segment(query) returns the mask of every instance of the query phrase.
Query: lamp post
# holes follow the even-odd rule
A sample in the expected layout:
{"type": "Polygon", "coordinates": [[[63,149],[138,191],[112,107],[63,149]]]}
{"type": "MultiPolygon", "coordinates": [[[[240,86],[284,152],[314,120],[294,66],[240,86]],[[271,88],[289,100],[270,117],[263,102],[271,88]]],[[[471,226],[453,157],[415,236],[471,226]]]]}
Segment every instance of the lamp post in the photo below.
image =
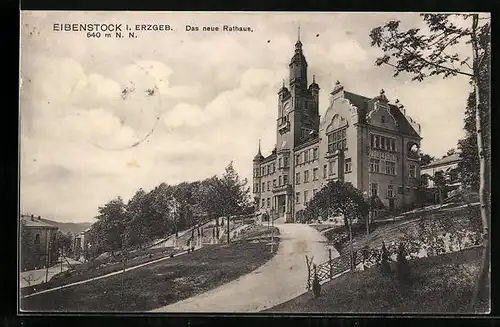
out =
{"type": "Polygon", "coordinates": [[[365,197],[369,207],[368,216],[366,220],[366,232],[368,236],[369,234],[369,225],[371,218],[371,211],[372,213],[371,204],[371,199],[367,191],[364,191],[363,193],[365,197]]]}

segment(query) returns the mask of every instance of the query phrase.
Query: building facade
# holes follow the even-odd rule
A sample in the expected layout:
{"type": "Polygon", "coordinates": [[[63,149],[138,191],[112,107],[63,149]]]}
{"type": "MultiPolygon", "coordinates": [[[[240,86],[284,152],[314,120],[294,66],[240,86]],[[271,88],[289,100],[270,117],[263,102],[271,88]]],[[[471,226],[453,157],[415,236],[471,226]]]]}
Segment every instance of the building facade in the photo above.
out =
{"type": "Polygon", "coordinates": [[[75,236],[74,240],[73,249],[73,253],[76,260],[82,261],[86,260],[86,258],[87,252],[90,247],[89,236],[90,228],[86,229],[75,236]]]}
{"type": "Polygon", "coordinates": [[[438,203],[442,200],[459,192],[462,188],[460,177],[458,170],[458,165],[461,160],[459,153],[453,153],[453,154],[445,156],[439,159],[433,161],[427,165],[421,167],[421,177],[422,185],[431,190],[436,190],[435,179],[441,179],[444,183],[444,192],[433,192],[434,198],[434,202],[438,203]]]}
{"type": "Polygon", "coordinates": [[[297,215],[326,183],[338,180],[350,182],[367,196],[376,194],[389,209],[411,204],[415,199],[415,189],[420,183],[419,155],[420,141],[420,125],[406,115],[404,107],[397,101],[393,104],[387,98],[383,90],[374,98],[362,96],[346,90],[338,80],[331,92],[328,104],[319,104],[319,87],[313,75],[312,83],[308,86],[307,65],[300,39],[295,43],[295,52],[290,62],[288,88],[284,84],[278,92],[278,99],[276,129],[276,145],[268,156],[262,156],[260,141],[258,152],[253,161],[253,193],[260,210],[270,212],[291,222],[297,220],[297,215]],[[324,117],[319,116],[319,105],[328,106],[324,117]]]}
{"type": "Polygon", "coordinates": [[[51,224],[39,216],[37,218],[33,215],[21,215],[20,219],[21,235],[21,268],[23,271],[28,270],[38,269],[54,265],[58,259],[57,235],[58,227],[51,224]]]}

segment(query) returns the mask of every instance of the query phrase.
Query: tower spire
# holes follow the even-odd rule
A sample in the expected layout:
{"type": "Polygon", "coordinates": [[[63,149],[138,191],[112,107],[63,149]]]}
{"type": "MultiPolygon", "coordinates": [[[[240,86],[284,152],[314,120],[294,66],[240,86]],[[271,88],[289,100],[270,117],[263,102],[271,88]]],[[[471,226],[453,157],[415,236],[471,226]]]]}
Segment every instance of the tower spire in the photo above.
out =
{"type": "Polygon", "coordinates": [[[298,41],[300,41],[300,21],[298,24],[298,41]]]}
{"type": "Polygon", "coordinates": [[[259,139],[258,142],[258,152],[260,155],[261,151],[261,139],[259,139]]]}

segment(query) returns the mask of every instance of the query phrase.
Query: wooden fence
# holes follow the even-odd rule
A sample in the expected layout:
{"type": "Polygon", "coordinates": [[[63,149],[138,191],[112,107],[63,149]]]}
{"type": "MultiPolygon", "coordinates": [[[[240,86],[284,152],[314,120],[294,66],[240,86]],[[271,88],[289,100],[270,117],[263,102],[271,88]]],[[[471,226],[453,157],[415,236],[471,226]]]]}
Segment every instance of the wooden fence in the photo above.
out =
{"type": "MultiPolygon", "coordinates": [[[[351,264],[350,252],[347,250],[337,257],[332,259],[331,250],[329,250],[329,260],[316,265],[313,262],[314,257],[310,258],[306,257],[306,262],[308,269],[307,285],[305,289],[310,290],[313,284],[314,276],[316,273],[320,283],[325,281],[334,279],[338,276],[351,270],[366,269],[381,263],[382,253],[382,247],[378,248],[372,248],[364,247],[364,248],[353,252],[352,266],[351,264]]],[[[425,249],[427,256],[434,256],[442,254],[449,253],[476,247],[482,246],[480,238],[476,237],[471,240],[466,246],[460,246],[456,249],[449,248],[431,249],[427,244],[414,240],[402,242],[405,244],[405,252],[407,259],[411,260],[419,257],[420,250],[425,249]]],[[[397,244],[391,242],[386,248],[389,262],[393,261],[398,252],[398,248],[397,244]]]]}

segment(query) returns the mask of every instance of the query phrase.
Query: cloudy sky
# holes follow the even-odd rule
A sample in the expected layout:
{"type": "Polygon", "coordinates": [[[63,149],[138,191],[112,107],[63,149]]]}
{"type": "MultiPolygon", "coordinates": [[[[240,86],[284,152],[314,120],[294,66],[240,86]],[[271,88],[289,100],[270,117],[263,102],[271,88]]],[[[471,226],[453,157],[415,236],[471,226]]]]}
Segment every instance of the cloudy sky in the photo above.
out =
{"type": "Polygon", "coordinates": [[[171,184],[202,179],[222,172],[231,159],[240,174],[251,179],[252,161],[260,137],[265,156],[275,145],[275,121],[277,113],[277,92],[283,80],[288,78],[288,64],[293,53],[299,21],[305,56],[309,64],[309,81],[314,73],[320,88],[320,114],[326,110],[328,95],[337,79],[349,90],[373,98],[383,88],[391,101],[398,99],[405,105],[408,114],[421,123],[422,131],[422,151],[440,157],[462,137],[464,104],[470,88],[467,78],[458,77],[446,80],[435,78],[422,83],[410,81],[408,75],[393,79],[390,67],[376,67],[373,63],[380,52],[369,44],[370,29],[392,19],[400,19],[407,27],[423,27],[420,17],[415,14],[366,13],[362,14],[234,13],[165,13],[115,12],[111,13],[23,12],[21,19],[21,101],[20,106],[21,136],[21,211],[60,221],[92,222],[99,206],[120,194],[126,201],[139,188],[149,189],[162,182],[171,184]],[[169,24],[174,30],[170,32],[158,31],[136,32],[136,38],[87,38],[85,32],[53,32],[53,23],[169,24]],[[253,32],[185,32],[185,25],[218,26],[224,25],[252,26],[253,32]]]}

